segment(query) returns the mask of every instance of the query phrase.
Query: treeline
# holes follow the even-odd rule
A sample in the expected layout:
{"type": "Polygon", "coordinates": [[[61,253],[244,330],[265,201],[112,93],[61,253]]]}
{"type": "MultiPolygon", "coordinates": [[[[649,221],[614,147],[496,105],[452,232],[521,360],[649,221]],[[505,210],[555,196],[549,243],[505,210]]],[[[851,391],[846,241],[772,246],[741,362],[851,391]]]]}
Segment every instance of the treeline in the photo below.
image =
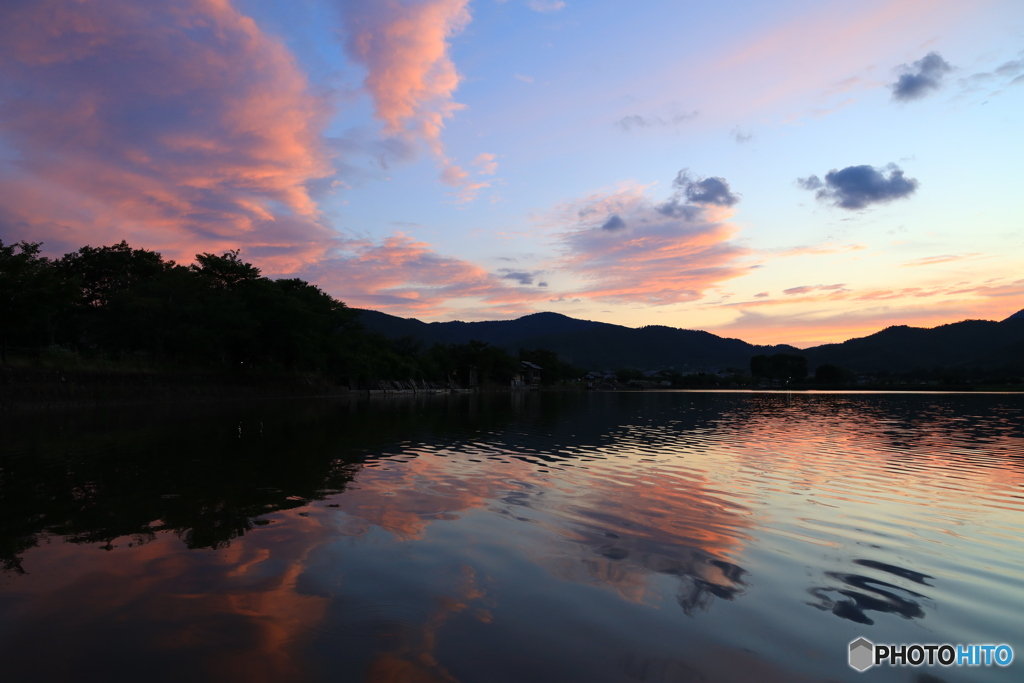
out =
{"type": "MultiPolygon", "coordinates": [[[[375,388],[379,379],[451,382],[466,386],[472,377],[480,383],[508,383],[521,367],[520,358],[482,342],[424,347],[410,339],[391,340],[365,330],[356,322],[357,313],[316,286],[297,278],[273,280],[262,276],[259,268],[241,259],[238,251],[198,254],[193,264],[181,265],[153,251],[132,248],[126,242],[97,248],[86,246],[56,259],[41,256],[41,243],[22,242],[7,245],[0,241],[0,362],[47,362],[84,367],[127,367],[165,371],[179,369],[245,373],[308,373],[354,388],[375,388]]],[[[553,353],[538,351],[521,353],[522,359],[550,365],[549,382],[571,374],[553,353]]]]}
{"type": "Polygon", "coordinates": [[[827,388],[837,388],[868,385],[877,388],[896,388],[908,386],[936,385],[946,387],[993,386],[1016,386],[1022,383],[1021,375],[1011,368],[945,367],[937,365],[928,368],[914,368],[900,372],[885,370],[862,373],[831,363],[820,363],[811,375],[808,371],[808,361],[806,357],[796,354],[781,353],[770,355],[763,354],[751,357],[750,368],[751,375],[756,379],[772,381],[781,386],[789,385],[820,386],[827,388]]]}

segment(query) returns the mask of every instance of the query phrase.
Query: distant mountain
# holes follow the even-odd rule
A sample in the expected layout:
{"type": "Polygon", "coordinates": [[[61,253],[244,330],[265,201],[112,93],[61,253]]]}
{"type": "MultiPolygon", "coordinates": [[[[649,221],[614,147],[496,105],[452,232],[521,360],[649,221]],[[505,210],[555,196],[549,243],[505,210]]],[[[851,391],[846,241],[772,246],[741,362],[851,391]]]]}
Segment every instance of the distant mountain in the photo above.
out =
{"type": "Polygon", "coordinates": [[[438,343],[466,343],[473,339],[511,350],[543,348],[555,351],[579,367],[590,369],[615,369],[625,367],[652,369],[673,367],[681,371],[731,367],[748,369],[751,356],[764,353],[799,353],[797,348],[789,346],[756,346],[737,339],[723,338],[707,332],[655,326],[636,329],[618,325],[576,319],[556,313],[538,313],[507,321],[425,323],[364,309],[358,319],[365,327],[392,339],[411,337],[427,345],[438,343]]]}
{"type": "Polygon", "coordinates": [[[827,363],[863,372],[880,371],[903,372],[916,369],[929,369],[935,367],[974,367],[987,369],[1008,368],[1024,371],[1024,312],[1020,312],[1001,322],[978,320],[971,320],[930,328],[894,326],[863,338],[852,339],[840,344],[830,344],[802,350],[811,368],[827,363]]]}
{"type": "Polygon", "coordinates": [[[796,352],[807,357],[810,370],[827,363],[860,372],[901,372],[938,367],[1009,368],[1024,372],[1024,310],[1002,321],[969,320],[933,328],[894,326],[868,336],[801,350],[788,345],[758,346],[736,339],[719,337],[707,332],[652,325],[636,329],[612,324],[576,319],[556,313],[538,313],[507,321],[427,323],[363,309],[359,319],[365,327],[392,339],[410,337],[428,346],[437,343],[459,344],[477,340],[514,351],[539,348],[555,351],[579,367],[590,369],[615,369],[625,367],[645,369],[673,368],[683,371],[733,367],[747,370],[752,355],[796,352]]]}
{"type": "Polygon", "coordinates": [[[367,328],[393,339],[410,336],[428,345],[436,343],[460,344],[475,340],[498,346],[506,347],[514,345],[525,339],[552,333],[575,333],[601,328],[619,328],[620,326],[598,322],[581,320],[550,312],[535,313],[513,320],[502,321],[464,322],[460,321],[425,323],[415,319],[403,318],[371,310],[361,310],[359,321],[367,328]]]}

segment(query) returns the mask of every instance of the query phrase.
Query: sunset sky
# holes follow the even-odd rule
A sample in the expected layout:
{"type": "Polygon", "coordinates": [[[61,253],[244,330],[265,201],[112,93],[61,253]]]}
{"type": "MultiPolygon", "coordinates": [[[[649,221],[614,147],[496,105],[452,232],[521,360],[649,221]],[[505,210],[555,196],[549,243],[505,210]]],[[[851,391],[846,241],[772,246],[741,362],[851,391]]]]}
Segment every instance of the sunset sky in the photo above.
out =
{"type": "Polygon", "coordinates": [[[1024,4],[1017,0],[803,0],[692,2],[677,0],[5,0],[0,6],[0,240],[42,242],[48,255],[125,240],[187,264],[196,253],[237,249],[268,276],[302,276],[349,304],[430,321],[506,319],[541,310],[632,326],[655,324],[700,329],[753,342],[809,345],[865,335],[892,324],[932,326],[970,318],[1002,319],[1024,307],[1024,4]]]}

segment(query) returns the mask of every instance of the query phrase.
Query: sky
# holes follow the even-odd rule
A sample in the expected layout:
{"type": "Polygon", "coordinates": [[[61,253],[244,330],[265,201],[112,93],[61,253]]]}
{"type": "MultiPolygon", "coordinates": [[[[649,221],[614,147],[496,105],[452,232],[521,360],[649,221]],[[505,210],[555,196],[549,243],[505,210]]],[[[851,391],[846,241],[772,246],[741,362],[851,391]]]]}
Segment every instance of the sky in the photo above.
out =
{"type": "Polygon", "coordinates": [[[1002,319],[1024,308],[1024,170],[1024,5],[1017,0],[800,0],[693,2],[678,0],[149,0],[6,0],[0,7],[0,240],[40,242],[48,255],[124,241],[187,264],[199,253],[236,249],[270,277],[302,277],[350,305],[428,321],[509,319],[541,310],[635,327],[653,324],[703,330],[756,343],[812,345],[863,336],[897,323],[928,327],[969,319],[1002,319]]]}

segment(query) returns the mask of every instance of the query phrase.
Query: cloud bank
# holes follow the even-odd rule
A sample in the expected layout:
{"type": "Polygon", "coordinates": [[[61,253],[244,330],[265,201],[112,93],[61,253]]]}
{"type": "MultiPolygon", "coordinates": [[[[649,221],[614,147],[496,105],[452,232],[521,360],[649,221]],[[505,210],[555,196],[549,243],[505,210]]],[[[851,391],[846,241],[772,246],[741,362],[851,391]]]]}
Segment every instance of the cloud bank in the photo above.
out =
{"type": "Polygon", "coordinates": [[[304,76],[284,46],[223,0],[67,2],[60,0],[34,0],[0,5],[0,143],[14,153],[0,168],[0,238],[45,241],[51,250],[128,239],[179,257],[240,246],[272,269],[294,269],[333,236],[320,222],[311,188],[334,171],[319,136],[330,112],[324,101],[311,93],[304,76]]]}
{"type": "Polygon", "coordinates": [[[399,232],[380,242],[367,240],[348,242],[329,257],[308,268],[306,272],[326,289],[335,293],[350,305],[392,312],[396,314],[434,317],[450,313],[452,303],[457,300],[475,300],[485,304],[490,315],[520,315],[530,312],[529,304],[550,295],[544,293],[545,283],[528,289],[510,285],[509,281],[529,286],[540,273],[506,269],[494,274],[471,262],[437,253],[430,245],[399,232]]]}
{"type": "Polygon", "coordinates": [[[797,179],[796,184],[804,190],[816,191],[816,198],[843,209],[856,210],[865,208],[873,204],[886,203],[894,200],[908,197],[915,192],[920,183],[915,179],[905,177],[903,171],[893,163],[883,168],[877,168],[867,165],[850,166],[839,170],[833,169],[826,174],[823,182],[817,175],[797,179]]]}
{"type": "Polygon", "coordinates": [[[722,178],[693,179],[682,170],[674,183],[675,192],[667,202],[659,204],[647,197],[643,188],[632,187],[593,196],[569,206],[565,216],[575,217],[576,226],[558,236],[564,251],[559,267],[581,278],[587,284],[568,295],[608,301],[659,305],[697,300],[719,283],[746,273],[747,269],[738,260],[749,252],[731,241],[738,228],[727,222],[730,206],[739,201],[722,178]]]}

